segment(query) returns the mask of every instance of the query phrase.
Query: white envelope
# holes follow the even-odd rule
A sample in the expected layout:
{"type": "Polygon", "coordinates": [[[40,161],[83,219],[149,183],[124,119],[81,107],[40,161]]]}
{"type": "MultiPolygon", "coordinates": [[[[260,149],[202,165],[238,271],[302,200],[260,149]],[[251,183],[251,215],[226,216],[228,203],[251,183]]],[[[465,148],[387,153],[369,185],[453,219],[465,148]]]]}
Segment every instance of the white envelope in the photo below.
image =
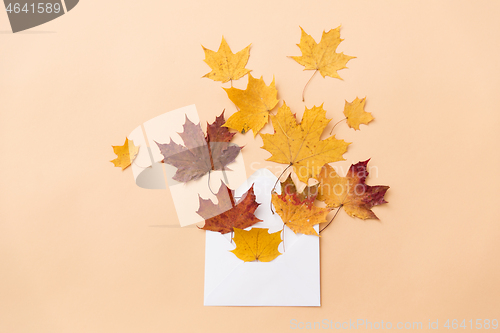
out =
{"type": "MultiPolygon", "coordinates": [[[[204,306],[320,306],[320,272],[319,237],[310,235],[294,234],[289,228],[285,227],[284,243],[280,244],[279,250],[282,254],[270,262],[244,262],[236,257],[231,251],[235,248],[234,242],[230,243],[230,234],[223,235],[217,232],[206,231],[205,276],[204,306]]],[[[270,210],[271,190],[277,179],[268,169],[259,169],[240,187],[236,190],[235,197],[240,196],[248,190],[253,183],[256,196],[256,200],[260,205],[254,214],[263,221],[256,224],[252,227],[269,228],[269,233],[283,230],[283,223],[278,214],[273,214],[270,210]]],[[[279,182],[275,190],[280,193],[279,182]]],[[[318,232],[318,224],[314,227],[318,232]]]]}
{"type": "Polygon", "coordinates": [[[215,197],[210,190],[216,192],[222,181],[230,188],[235,188],[241,185],[246,179],[245,166],[242,153],[238,155],[234,161],[228,165],[229,169],[212,171],[209,178],[208,174],[198,179],[184,183],[180,183],[172,179],[177,169],[173,166],[161,162],[164,158],[156,143],[167,143],[172,140],[179,144],[184,144],[178,133],[183,132],[183,126],[187,117],[195,124],[199,123],[199,117],[195,105],[190,105],[160,115],[147,121],[143,125],[139,126],[129,134],[128,139],[133,141],[134,145],[140,147],[139,152],[131,166],[135,181],[138,186],[149,189],[166,189],[168,185],[176,211],[180,226],[185,226],[203,222],[203,218],[196,213],[199,207],[199,200],[198,195],[205,199],[209,198],[214,199],[215,197]],[[210,180],[210,188],[207,186],[210,180]]]}

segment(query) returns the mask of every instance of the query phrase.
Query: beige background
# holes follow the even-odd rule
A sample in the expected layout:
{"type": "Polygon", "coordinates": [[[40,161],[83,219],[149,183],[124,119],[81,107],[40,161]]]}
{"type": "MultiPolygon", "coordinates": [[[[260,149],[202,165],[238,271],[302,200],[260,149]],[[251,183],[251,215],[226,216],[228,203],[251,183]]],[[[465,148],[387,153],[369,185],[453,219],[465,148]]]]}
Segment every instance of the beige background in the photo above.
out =
{"type": "MultiPolygon", "coordinates": [[[[305,321],[362,319],[397,322],[438,320],[441,327],[446,319],[499,319],[500,242],[498,174],[500,60],[500,2],[494,1],[191,1],[165,2],[83,0],[68,15],[23,33],[11,35],[6,13],[0,10],[0,150],[2,154],[0,185],[0,332],[281,332],[290,330],[290,320],[305,321]],[[299,94],[312,73],[285,56],[299,54],[300,25],[318,41],[323,30],[340,26],[344,41],[338,49],[356,57],[340,74],[344,81],[316,76],[306,92],[306,106],[323,104],[333,121],[341,120],[344,101],[367,95],[366,109],[377,119],[357,132],[342,124],[335,131],[338,137],[353,142],[340,167],[371,157],[378,170],[367,183],[390,185],[388,204],[374,209],[381,222],[354,220],[342,212],[325,232],[321,244],[322,308],[203,308],[204,233],[193,228],[177,229],[169,191],[144,190],[135,186],[130,169],[122,172],[108,161],[115,157],[110,145],[121,145],[129,132],[144,121],[170,110],[195,102],[203,123],[226,109],[228,115],[236,111],[218,82],[199,78],[209,71],[200,44],[216,50],[223,34],[234,52],[252,43],[249,68],[269,84],[275,74],[279,96],[300,116],[305,108],[299,94]]],[[[259,147],[263,144],[250,133],[237,138],[243,144],[248,174],[254,160],[278,173],[276,164],[262,162],[270,155],[259,147]]],[[[244,88],[246,77],[234,85],[244,88]]]]}

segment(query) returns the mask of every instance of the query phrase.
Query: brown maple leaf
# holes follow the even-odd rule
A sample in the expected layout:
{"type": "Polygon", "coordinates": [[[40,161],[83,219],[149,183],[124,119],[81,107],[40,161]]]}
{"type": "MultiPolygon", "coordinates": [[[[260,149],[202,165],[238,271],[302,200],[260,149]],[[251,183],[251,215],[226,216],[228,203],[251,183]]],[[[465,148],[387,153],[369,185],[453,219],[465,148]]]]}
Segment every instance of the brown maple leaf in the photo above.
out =
{"type": "Polygon", "coordinates": [[[347,214],[353,217],[357,217],[363,219],[379,219],[370,209],[374,206],[387,203],[384,199],[384,195],[390,186],[370,186],[365,183],[368,172],[366,167],[369,160],[367,160],[351,165],[346,177],[340,177],[330,165],[326,164],[322,168],[318,178],[319,182],[319,191],[318,200],[324,201],[328,207],[334,208],[339,207],[343,207],[347,214]]]}
{"type": "Polygon", "coordinates": [[[300,194],[290,176],[281,184],[281,195],[274,193],[272,196],[272,202],[277,212],[282,219],[283,223],[291,229],[295,233],[299,233],[319,236],[313,226],[320,223],[326,222],[326,216],[330,211],[330,209],[318,207],[314,205],[318,192],[317,185],[306,187],[300,194]]]}
{"type": "Polygon", "coordinates": [[[201,229],[219,232],[223,234],[231,232],[236,228],[244,229],[262,221],[253,215],[259,204],[255,201],[256,197],[254,193],[253,186],[249,189],[237,203],[235,202],[233,192],[222,182],[218,192],[216,195],[218,203],[216,204],[210,200],[203,199],[199,196],[199,205],[198,214],[205,219],[205,225],[201,229]]]}
{"type": "Polygon", "coordinates": [[[178,169],[172,179],[182,182],[187,182],[191,180],[200,178],[211,170],[222,170],[227,169],[227,165],[234,161],[241,149],[241,147],[229,143],[235,134],[229,132],[228,128],[221,126],[225,123],[224,112],[211,124],[207,124],[207,136],[203,134],[200,124],[195,124],[187,118],[183,127],[184,131],[178,135],[180,135],[185,145],[178,144],[172,141],[169,143],[163,144],[156,142],[164,158],[163,162],[174,166],[178,169]]]}

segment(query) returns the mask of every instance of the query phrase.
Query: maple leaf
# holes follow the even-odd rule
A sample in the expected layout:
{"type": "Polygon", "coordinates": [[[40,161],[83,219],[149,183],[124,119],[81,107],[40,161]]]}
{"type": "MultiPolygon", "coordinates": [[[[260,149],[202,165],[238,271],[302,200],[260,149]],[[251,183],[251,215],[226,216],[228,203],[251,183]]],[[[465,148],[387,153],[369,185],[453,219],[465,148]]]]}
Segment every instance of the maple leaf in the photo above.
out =
{"type": "Polygon", "coordinates": [[[277,212],[283,220],[284,224],[290,228],[295,234],[299,233],[319,236],[313,226],[320,223],[326,222],[326,216],[330,211],[330,209],[317,207],[313,204],[317,196],[317,186],[306,187],[301,193],[297,193],[297,189],[290,176],[281,184],[281,195],[274,193],[272,196],[272,202],[277,212]]]}
{"type": "Polygon", "coordinates": [[[248,231],[234,227],[234,240],[236,244],[236,248],[230,252],[234,253],[239,259],[248,262],[257,260],[261,262],[269,262],[273,260],[281,254],[278,250],[278,247],[282,240],[281,239],[280,231],[273,233],[269,233],[267,228],[253,228],[248,231]]]}
{"type": "Polygon", "coordinates": [[[350,103],[346,101],[344,109],[344,114],[346,117],[347,123],[350,128],[354,128],[355,130],[359,130],[359,125],[362,124],[368,125],[367,124],[374,119],[371,113],[364,111],[365,101],[366,103],[366,97],[361,99],[357,98],[350,103]]]}
{"type": "Polygon", "coordinates": [[[344,40],[340,38],[340,26],[335,29],[331,29],[328,33],[324,31],[320,43],[316,43],[314,39],[301,28],[301,40],[298,45],[302,53],[302,56],[292,56],[292,58],[300,64],[306,67],[304,70],[318,70],[323,77],[328,76],[335,78],[342,79],[336,71],[346,68],[347,61],[356,57],[346,55],[342,53],[336,53],[336,50],[339,44],[344,40]]]}
{"type": "Polygon", "coordinates": [[[340,177],[330,165],[326,164],[322,169],[318,177],[319,183],[319,191],[318,200],[324,201],[328,207],[334,208],[339,207],[343,207],[347,214],[353,217],[357,217],[363,219],[378,219],[371,209],[374,206],[388,202],[384,200],[384,195],[390,186],[370,186],[365,183],[368,172],[366,167],[369,160],[365,161],[351,165],[346,177],[340,177]]]}
{"type": "Polygon", "coordinates": [[[117,158],[111,161],[115,167],[121,167],[123,170],[130,166],[132,162],[138,154],[139,147],[134,145],[132,140],[129,141],[127,137],[123,146],[112,146],[115,154],[117,155],[117,158]]]}
{"type": "Polygon", "coordinates": [[[309,109],[306,107],[301,123],[297,124],[295,116],[285,102],[278,110],[277,115],[271,117],[272,124],[275,131],[275,134],[261,134],[264,144],[262,148],[270,152],[273,155],[267,160],[285,164],[292,166],[300,181],[307,183],[308,178],[316,178],[322,166],[326,163],[344,160],[343,155],[347,150],[348,144],[343,140],[337,140],[334,135],[323,140],[319,139],[330,120],[325,117],[326,113],[322,106],[309,109]]]}
{"type": "Polygon", "coordinates": [[[277,91],[274,78],[270,85],[267,87],[262,77],[259,79],[254,79],[250,73],[248,76],[248,82],[246,90],[242,90],[235,88],[224,88],[230,99],[240,110],[232,115],[227,121],[224,126],[234,129],[242,133],[246,132],[251,128],[255,137],[268,121],[269,112],[278,104],[277,91]]]}
{"type": "Polygon", "coordinates": [[[235,203],[233,193],[224,183],[222,183],[216,196],[219,203],[215,204],[210,200],[203,199],[199,196],[199,205],[198,214],[205,219],[205,225],[201,229],[219,232],[223,234],[233,231],[233,228],[239,228],[243,229],[251,226],[258,222],[262,221],[253,215],[259,204],[255,201],[256,197],[254,193],[253,186],[245,193],[238,203],[235,203]]]}
{"type": "Polygon", "coordinates": [[[164,144],[156,142],[164,158],[163,162],[174,166],[178,169],[172,179],[182,182],[187,182],[191,180],[200,178],[211,170],[224,170],[228,164],[234,161],[242,148],[235,145],[229,145],[229,142],[236,133],[230,133],[228,129],[221,126],[225,123],[224,116],[224,112],[211,124],[207,124],[207,136],[203,134],[200,124],[195,124],[187,118],[183,127],[184,131],[179,134],[184,142],[184,146],[171,141],[170,143],[164,144]]]}
{"type": "Polygon", "coordinates": [[[249,57],[249,51],[250,45],[235,54],[233,54],[223,36],[219,49],[218,49],[217,53],[202,46],[205,53],[205,57],[204,61],[211,67],[212,71],[203,76],[211,79],[215,81],[222,81],[222,83],[238,79],[250,72],[245,66],[247,64],[249,57]]]}

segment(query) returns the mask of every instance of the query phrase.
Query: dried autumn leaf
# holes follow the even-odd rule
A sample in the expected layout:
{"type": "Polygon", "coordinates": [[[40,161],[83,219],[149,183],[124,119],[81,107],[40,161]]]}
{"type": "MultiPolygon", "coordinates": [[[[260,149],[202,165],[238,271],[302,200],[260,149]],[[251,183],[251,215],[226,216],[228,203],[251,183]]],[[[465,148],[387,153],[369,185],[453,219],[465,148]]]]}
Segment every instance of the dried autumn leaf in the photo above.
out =
{"type": "Polygon", "coordinates": [[[249,58],[249,51],[250,45],[235,54],[233,54],[223,36],[219,49],[218,49],[217,53],[202,46],[205,53],[205,57],[204,61],[211,67],[212,71],[203,76],[211,79],[215,81],[220,81],[223,83],[227,82],[231,80],[237,80],[251,71],[245,68],[249,58]]]}
{"type": "Polygon", "coordinates": [[[299,233],[319,236],[313,226],[320,223],[326,222],[326,216],[330,211],[330,209],[317,207],[313,204],[317,196],[317,186],[306,187],[302,193],[298,193],[297,189],[290,176],[281,185],[281,195],[274,193],[272,196],[272,202],[277,212],[283,220],[284,224],[290,228],[295,234],[299,233]]]}
{"type": "Polygon", "coordinates": [[[355,130],[359,130],[359,125],[362,124],[368,125],[367,124],[374,119],[371,113],[364,111],[365,101],[366,103],[366,97],[361,99],[357,98],[350,103],[346,101],[345,103],[344,114],[346,118],[347,123],[350,128],[354,128],[355,130]]]}
{"type": "Polygon", "coordinates": [[[129,141],[127,137],[123,146],[112,146],[115,154],[117,155],[117,158],[111,161],[115,167],[121,167],[123,170],[130,166],[132,162],[138,154],[139,147],[134,145],[132,140],[129,141]]]}
{"type": "Polygon", "coordinates": [[[349,216],[364,219],[378,219],[371,209],[374,206],[386,203],[384,196],[390,186],[370,186],[365,183],[368,172],[366,167],[369,160],[368,160],[351,165],[346,177],[340,177],[330,165],[326,164],[322,169],[318,178],[319,182],[319,191],[318,200],[324,201],[328,207],[334,208],[342,206],[349,216]]]}
{"type": "Polygon", "coordinates": [[[253,186],[245,193],[238,203],[235,203],[233,192],[223,183],[222,183],[216,196],[219,203],[215,204],[210,200],[199,198],[200,206],[197,213],[205,219],[205,225],[201,229],[219,232],[223,234],[233,231],[233,228],[239,228],[243,229],[251,226],[258,222],[262,221],[253,215],[259,204],[255,201],[256,197],[254,193],[253,186]]]}
{"type": "Polygon", "coordinates": [[[335,78],[342,79],[336,71],[346,68],[346,63],[355,57],[346,55],[342,53],[336,53],[336,50],[339,44],[344,40],[340,38],[340,26],[335,29],[331,29],[328,33],[324,31],[320,43],[316,43],[314,39],[301,28],[301,40],[298,45],[302,53],[302,56],[292,56],[292,58],[300,64],[306,67],[304,70],[318,70],[323,77],[328,76],[335,78]]]}
{"type": "Polygon", "coordinates": [[[297,124],[295,116],[285,103],[279,108],[276,116],[271,116],[272,123],[275,133],[273,134],[261,134],[264,144],[262,148],[270,152],[273,155],[267,160],[285,164],[292,166],[300,181],[307,183],[308,178],[316,178],[322,166],[327,163],[344,160],[343,155],[347,150],[348,144],[343,140],[337,140],[334,135],[323,140],[319,139],[330,120],[325,117],[326,113],[322,106],[309,109],[306,107],[301,123],[297,124]]]}
{"type": "Polygon", "coordinates": [[[234,227],[234,240],[237,248],[231,251],[233,253],[240,259],[246,262],[249,262],[257,260],[261,262],[269,262],[273,260],[281,254],[278,250],[278,247],[282,240],[281,239],[280,231],[270,234],[266,228],[253,228],[248,231],[234,227]]]}
{"type": "Polygon", "coordinates": [[[174,166],[178,169],[172,179],[182,182],[187,182],[191,180],[200,178],[211,170],[224,170],[228,164],[234,161],[241,149],[238,145],[229,145],[229,142],[236,133],[230,133],[226,127],[221,127],[224,123],[224,112],[211,124],[207,124],[207,136],[203,134],[200,124],[195,124],[187,118],[183,127],[184,131],[179,134],[184,142],[184,146],[171,141],[170,143],[164,144],[156,142],[164,158],[163,162],[174,166]]]}
{"type": "Polygon", "coordinates": [[[250,73],[248,76],[248,84],[246,90],[242,90],[232,87],[228,89],[224,88],[230,99],[240,110],[232,115],[227,121],[224,126],[234,129],[242,133],[247,132],[250,128],[254,132],[254,138],[257,134],[268,121],[268,113],[278,104],[277,91],[274,78],[270,85],[267,87],[262,77],[259,79],[254,79],[250,73]]]}

